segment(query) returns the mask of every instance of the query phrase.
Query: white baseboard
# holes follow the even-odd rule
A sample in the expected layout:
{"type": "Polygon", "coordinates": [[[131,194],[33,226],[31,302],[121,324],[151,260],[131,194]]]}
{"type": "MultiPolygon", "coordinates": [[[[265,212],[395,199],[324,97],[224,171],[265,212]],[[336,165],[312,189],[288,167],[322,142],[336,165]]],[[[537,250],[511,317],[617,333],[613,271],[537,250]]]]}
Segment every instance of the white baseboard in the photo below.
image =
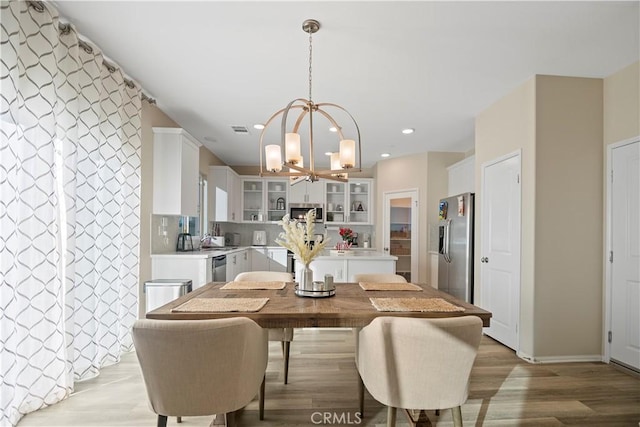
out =
{"type": "Polygon", "coordinates": [[[581,355],[559,356],[553,356],[535,357],[521,353],[518,353],[517,356],[526,361],[530,363],[538,363],[542,364],[553,363],[563,363],[586,362],[603,362],[603,355],[581,355]]]}

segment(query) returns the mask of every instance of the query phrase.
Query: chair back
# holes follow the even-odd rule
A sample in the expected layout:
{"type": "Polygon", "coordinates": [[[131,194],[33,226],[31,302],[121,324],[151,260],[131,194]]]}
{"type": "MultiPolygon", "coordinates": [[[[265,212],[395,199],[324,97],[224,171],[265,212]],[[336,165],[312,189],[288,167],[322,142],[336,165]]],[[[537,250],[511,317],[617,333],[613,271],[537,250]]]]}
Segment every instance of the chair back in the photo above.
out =
{"type": "Polygon", "coordinates": [[[240,273],[235,277],[234,281],[272,281],[293,282],[293,276],[291,273],[270,271],[253,271],[247,272],[240,273]]]}
{"type": "Polygon", "coordinates": [[[475,315],[449,318],[425,319],[394,317],[378,317],[360,331],[358,353],[358,370],[367,389],[375,399],[390,407],[410,409],[446,409],[462,405],[468,397],[468,382],[482,334],[482,320],[475,315]]]}
{"type": "Polygon", "coordinates": [[[246,406],[258,393],[267,365],[268,349],[267,332],[249,318],[238,317],[226,319],[194,320],[153,320],[145,319],[136,321],[133,327],[133,340],[152,410],[158,415],[169,416],[201,416],[231,412],[246,406]]]}
{"type": "Polygon", "coordinates": [[[402,275],[387,273],[365,273],[361,274],[354,274],[354,282],[367,282],[374,283],[372,282],[381,283],[405,283],[408,281],[402,275]]]}

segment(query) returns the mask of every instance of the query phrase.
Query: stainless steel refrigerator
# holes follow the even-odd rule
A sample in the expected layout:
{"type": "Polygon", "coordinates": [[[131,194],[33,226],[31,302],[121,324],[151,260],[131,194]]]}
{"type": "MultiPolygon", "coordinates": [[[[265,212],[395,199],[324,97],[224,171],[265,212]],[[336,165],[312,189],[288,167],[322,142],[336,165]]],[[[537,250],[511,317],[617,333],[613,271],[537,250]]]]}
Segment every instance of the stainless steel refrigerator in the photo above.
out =
{"type": "Polygon", "coordinates": [[[438,289],[473,304],[473,286],[474,228],[474,193],[464,193],[459,195],[441,199],[439,205],[439,251],[438,274],[438,289]]]}

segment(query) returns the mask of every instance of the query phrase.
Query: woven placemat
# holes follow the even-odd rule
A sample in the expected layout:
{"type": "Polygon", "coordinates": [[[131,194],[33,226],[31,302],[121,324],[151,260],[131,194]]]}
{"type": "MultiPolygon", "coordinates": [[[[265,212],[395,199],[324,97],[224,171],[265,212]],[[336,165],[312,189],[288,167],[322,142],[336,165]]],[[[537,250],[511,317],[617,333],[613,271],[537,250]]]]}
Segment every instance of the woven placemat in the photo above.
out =
{"type": "Polygon", "coordinates": [[[422,288],[420,286],[410,283],[404,283],[400,282],[396,283],[385,283],[363,282],[358,283],[362,289],[366,291],[422,291],[422,288]]]}
{"type": "Polygon", "coordinates": [[[221,287],[222,290],[280,290],[285,288],[287,282],[277,281],[260,281],[262,282],[254,281],[233,281],[228,283],[221,287]]]}
{"type": "Polygon", "coordinates": [[[268,302],[269,298],[194,298],[172,309],[171,312],[258,312],[268,302]]]}
{"type": "Polygon", "coordinates": [[[450,303],[441,298],[369,298],[374,307],[379,311],[396,311],[429,312],[460,312],[465,311],[465,309],[450,303]]]}

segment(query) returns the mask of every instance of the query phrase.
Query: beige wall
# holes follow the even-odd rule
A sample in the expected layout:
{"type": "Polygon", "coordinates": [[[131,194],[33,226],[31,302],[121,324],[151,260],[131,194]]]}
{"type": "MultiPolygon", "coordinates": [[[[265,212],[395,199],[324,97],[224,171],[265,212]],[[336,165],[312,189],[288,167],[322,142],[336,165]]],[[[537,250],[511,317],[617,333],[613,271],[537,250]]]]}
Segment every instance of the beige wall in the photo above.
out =
{"type": "MultiPolygon", "coordinates": [[[[438,200],[446,195],[448,176],[446,167],[464,158],[464,153],[422,153],[414,155],[379,161],[374,168],[374,175],[376,179],[375,200],[376,207],[375,218],[384,218],[384,193],[392,191],[418,190],[419,211],[418,226],[419,239],[418,268],[418,277],[411,279],[423,283],[428,283],[430,277],[428,235],[428,223],[437,223],[438,200]]],[[[383,240],[383,223],[381,219],[375,223],[376,243],[376,249],[382,250],[383,240]]],[[[438,284],[432,284],[435,288],[438,284]]]]}
{"type": "MultiPolygon", "coordinates": [[[[438,227],[439,217],[439,200],[448,196],[448,179],[449,175],[447,167],[465,158],[464,153],[444,152],[428,152],[428,158],[427,171],[428,169],[426,202],[427,216],[426,222],[421,222],[419,227],[427,226],[427,238],[424,245],[427,250],[437,248],[437,242],[430,242],[430,238],[438,235],[429,232],[429,227],[438,227]]],[[[437,283],[428,283],[432,286],[437,288],[437,283]]],[[[432,232],[436,233],[436,229],[432,232]]]]}
{"type": "Polygon", "coordinates": [[[153,192],[153,134],[152,127],[178,127],[180,126],[155,106],[143,100],[142,104],[141,133],[142,142],[141,153],[141,196],[140,219],[140,260],[139,313],[140,317],[144,317],[145,312],[143,287],[144,283],[152,278],[151,269],[151,223],[153,192]]]}
{"type": "Polygon", "coordinates": [[[636,62],[604,79],[604,144],[607,145],[632,138],[640,135],[640,62],[636,62]]]}
{"type": "Polygon", "coordinates": [[[519,327],[520,337],[520,354],[533,355],[534,317],[533,303],[534,299],[534,237],[535,223],[534,219],[535,199],[534,195],[535,185],[535,79],[532,78],[495,103],[477,116],[475,126],[476,144],[475,148],[476,190],[476,202],[475,257],[474,276],[475,290],[474,301],[480,305],[482,294],[482,284],[479,259],[483,256],[481,250],[482,246],[480,225],[482,220],[481,166],[485,163],[519,150],[521,154],[522,196],[521,213],[521,298],[519,327]]]}
{"type": "Polygon", "coordinates": [[[201,146],[199,152],[199,170],[200,174],[207,176],[209,172],[209,166],[216,165],[227,165],[208,149],[204,146],[201,146]]]}
{"type": "MultiPolygon", "coordinates": [[[[519,333],[519,354],[534,359],[550,357],[599,355],[601,338],[602,214],[602,80],[551,76],[536,76],[481,113],[476,119],[476,204],[481,207],[481,167],[483,163],[521,149],[522,170],[521,283],[519,333]]],[[[479,226],[476,233],[476,298],[481,298],[482,286],[478,261],[482,243],[479,226]]],[[[477,209],[477,224],[481,224],[481,210],[477,209]]]]}
{"type": "Polygon", "coordinates": [[[536,121],[535,262],[534,337],[535,357],[585,355],[601,355],[602,319],[602,177],[603,159],[602,144],[603,126],[602,79],[544,76],[537,76],[536,89],[536,121]]]}

